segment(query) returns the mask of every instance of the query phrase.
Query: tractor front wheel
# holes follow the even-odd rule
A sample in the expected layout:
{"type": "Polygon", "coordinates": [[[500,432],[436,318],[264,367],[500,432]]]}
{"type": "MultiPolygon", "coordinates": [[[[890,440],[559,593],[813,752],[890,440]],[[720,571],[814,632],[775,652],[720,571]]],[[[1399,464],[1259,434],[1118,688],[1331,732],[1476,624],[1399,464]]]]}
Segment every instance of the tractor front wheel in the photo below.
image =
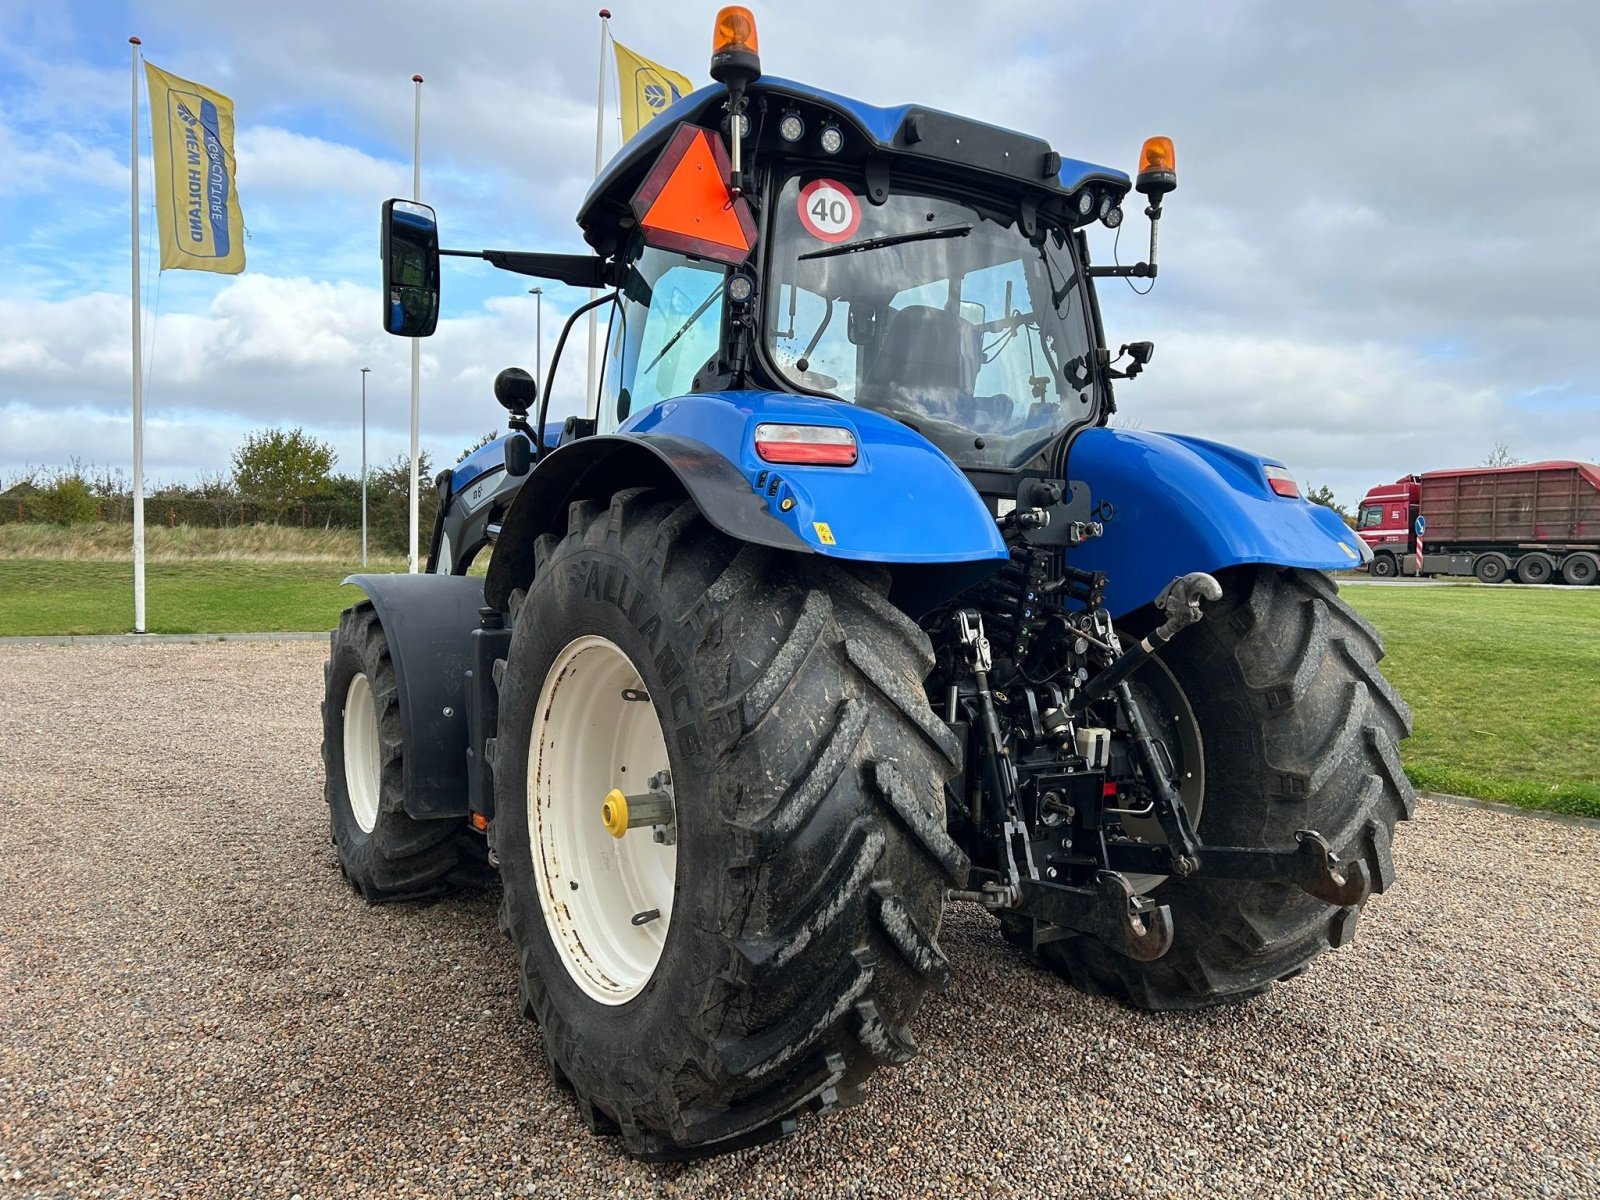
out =
{"type": "Polygon", "coordinates": [[[433,897],[460,887],[484,886],[492,876],[485,863],[472,861],[468,839],[476,837],[461,819],[418,820],[408,816],[403,807],[404,748],[395,671],[382,621],[369,601],[343,612],[325,667],[325,696],[322,707],[325,798],[329,806],[332,837],[345,878],[370,903],[433,897]]]}
{"type": "Polygon", "coordinates": [[[501,676],[494,838],[505,887],[503,921],[516,944],[523,1009],[540,1024],[553,1076],[571,1085],[591,1130],[620,1133],[631,1153],[649,1160],[718,1153],[787,1133],[798,1115],[850,1103],[878,1065],[903,1062],[916,1050],[907,1026],[948,967],[937,941],[944,890],[965,878],[967,862],[943,830],[943,781],[959,768],[959,746],[928,706],[922,683],[933,662],[928,638],[869,581],[824,562],[733,542],[713,530],[690,501],[639,488],[571,507],[567,536],[541,538],[530,590],[512,597],[513,637],[501,676]]]}

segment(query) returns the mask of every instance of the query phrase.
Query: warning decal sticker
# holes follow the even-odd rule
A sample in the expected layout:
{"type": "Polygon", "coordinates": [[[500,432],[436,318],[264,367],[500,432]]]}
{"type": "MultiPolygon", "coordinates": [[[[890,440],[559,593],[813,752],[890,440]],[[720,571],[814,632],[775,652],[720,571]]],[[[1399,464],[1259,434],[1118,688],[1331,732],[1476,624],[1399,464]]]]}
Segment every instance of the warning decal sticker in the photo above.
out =
{"type": "Polygon", "coordinates": [[[850,188],[834,180],[818,179],[801,188],[798,200],[798,214],[802,225],[809,233],[820,240],[831,243],[843,242],[857,232],[861,221],[860,202],[850,188]]]}

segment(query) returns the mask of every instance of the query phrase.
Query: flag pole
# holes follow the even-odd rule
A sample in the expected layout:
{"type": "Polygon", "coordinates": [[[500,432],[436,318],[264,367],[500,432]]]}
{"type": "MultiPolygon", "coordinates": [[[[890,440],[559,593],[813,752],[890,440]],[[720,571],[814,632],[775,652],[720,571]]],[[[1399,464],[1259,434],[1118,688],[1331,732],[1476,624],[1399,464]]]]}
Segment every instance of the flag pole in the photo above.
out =
{"type": "Polygon", "coordinates": [[[138,72],[141,38],[129,37],[131,52],[131,142],[130,163],[131,185],[131,315],[133,438],[133,523],[134,634],[146,634],[145,587],[145,555],[143,475],[143,406],[140,280],[139,157],[138,119],[139,113],[138,72]]]}
{"type": "MultiPolygon", "coordinates": [[[[598,13],[601,23],[597,77],[597,104],[594,172],[597,179],[603,165],[604,102],[606,73],[605,62],[611,12],[602,7],[598,13]]],[[[586,387],[588,406],[585,414],[590,417],[598,416],[597,373],[597,326],[596,309],[590,308],[588,319],[588,369],[586,387]]],[[[591,302],[598,297],[598,289],[591,289],[589,297],[591,302]]]]}
{"type": "MultiPolygon", "coordinates": [[[[411,341],[410,379],[411,388],[410,437],[409,538],[408,572],[418,574],[419,562],[420,412],[420,340],[414,337],[411,341]]],[[[415,86],[413,200],[420,203],[420,144],[422,75],[414,74],[412,79],[415,86]]]]}

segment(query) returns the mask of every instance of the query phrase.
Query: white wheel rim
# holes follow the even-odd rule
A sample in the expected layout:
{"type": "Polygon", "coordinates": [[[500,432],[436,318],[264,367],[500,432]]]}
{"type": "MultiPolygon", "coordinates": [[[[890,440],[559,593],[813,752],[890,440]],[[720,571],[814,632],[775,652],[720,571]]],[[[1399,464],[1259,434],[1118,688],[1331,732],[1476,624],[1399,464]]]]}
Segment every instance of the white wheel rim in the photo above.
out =
{"type": "Polygon", "coordinates": [[[541,688],[530,738],[528,781],[529,838],[539,900],[553,944],[573,981],[590,997],[603,1004],[620,1005],[640,994],[659,963],[670,923],[677,858],[676,845],[656,843],[649,827],[631,829],[618,839],[608,832],[601,819],[602,800],[613,787],[627,794],[647,793],[650,777],[669,769],[665,738],[652,701],[624,699],[624,692],[644,693],[640,674],[621,649],[603,637],[588,635],[572,641],[559,653],[541,688]],[[660,916],[633,923],[654,909],[660,916]]]}
{"type": "Polygon", "coordinates": [[[378,729],[374,702],[368,676],[359,672],[351,680],[345,700],[343,741],[345,782],[354,818],[362,831],[369,834],[375,829],[379,809],[379,784],[381,776],[378,729]]]}

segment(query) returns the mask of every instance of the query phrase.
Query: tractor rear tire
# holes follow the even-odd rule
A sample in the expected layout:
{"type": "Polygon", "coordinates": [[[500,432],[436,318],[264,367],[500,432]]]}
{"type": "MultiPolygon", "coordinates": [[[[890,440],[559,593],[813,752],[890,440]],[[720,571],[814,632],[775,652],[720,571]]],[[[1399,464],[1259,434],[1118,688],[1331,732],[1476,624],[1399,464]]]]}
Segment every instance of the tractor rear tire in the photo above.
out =
{"type": "Polygon", "coordinates": [[[395,674],[383,625],[371,602],[363,602],[342,613],[325,668],[325,696],[322,707],[325,798],[329,806],[332,837],[344,876],[368,903],[429,898],[463,887],[482,887],[493,880],[482,850],[474,857],[469,838],[482,842],[459,818],[416,820],[403,810],[403,742],[395,674]]]}
{"type": "Polygon", "coordinates": [[[943,782],[960,768],[960,746],[928,706],[922,683],[934,660],[926,634],[885,600],[883,587],[826,561],[740,544],[714,531],[692,503],[672,493],[632,488],[605,503],[574,502],[565,538],[541,537],[531,589],[513,597],[513,636],[501,681],[493,836],[505,886],[502,919],[516,946],[523,1011],[540,1024],[552,1076],[574,1089],[582,1118],[593,1131],[620,1134],[630,1154],[653,1161],[719,1153],[791,1133],[798,1115],[850,1104],[879,1065],[903,1063],[917,1051],[907,1025],[949,968],[937,940],[945,890],[966,878],[968,862],[944,831],[943,782]],[[647,828],[600,837],[605,780],[637,793],[659,768],[630,729],[644,705],[654,706],[655,752],[670,762],[677,851],[668,892],[641,897],[614,883],[652,855],[647,828]],[[564,775],[577,729],[584,747],[615,746],[564,775]],[[650,906],[629,919],[625,906],[593,898],[601,891],[650,906]],[[594,791],[580,812],[561,796],[594,791]],[[555,824],[565,802],[577,833],[555,824]],[[552,838],[578,850],[553,855],[552,838]],[[629,926],[656,931],[652,945],[629,926]]]}
{"type": "MultiPolygon", "coordinates": [[[[1342,860],[1363,859],[1378,893],[1392,884],[1391,837],[1397,822],[1412,814],[1416,796],[1401,767],[1396,744],[1410,732],[1410,711],[1378,670],[1382,644],[1375,630],[1338,597],[1336,584],[1319,572],[1265,566],[1238,569],[1222,577],[1225,599],[1208,607],[1205,620],[1176,638],[1162,656],[1197,716],[1203,752],[1206,799],[1197,830],[1203,843],[1250,847],[1291,847],[1296,830],[1317,829],[1342,860]]],[[[1352,940],[1360,906],[1333,907],[1289,884],[1209,879],[1202,876],[1167,878],[1150,895],[1172,909],[1176,937],[1169,953],[1154,962],[1135,962],[1086,937],[1046,943],[1039,954],[1080,989],[1150,1010],[1194,1009],[1239,1001],[1268,991],[1274,981],[1300,974],[1319,953],[1352,940]]]]}

